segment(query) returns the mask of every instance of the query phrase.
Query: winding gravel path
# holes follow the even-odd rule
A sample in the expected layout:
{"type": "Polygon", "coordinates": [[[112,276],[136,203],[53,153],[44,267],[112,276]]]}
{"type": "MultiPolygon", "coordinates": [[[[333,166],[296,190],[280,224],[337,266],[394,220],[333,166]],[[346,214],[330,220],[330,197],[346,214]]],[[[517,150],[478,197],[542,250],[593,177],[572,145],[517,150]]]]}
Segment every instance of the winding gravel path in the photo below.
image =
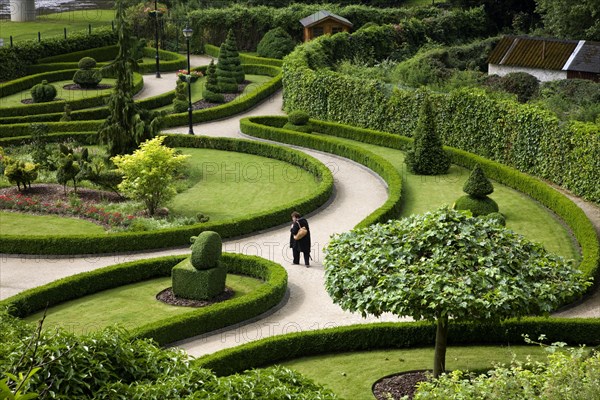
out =
{"type": "MultiPolygon", "coordinates": [[[[332,302],[323,287],[322,249],[332,234],[349,230],[361,220],[384,203],[387,197],[386,185],[379,177],[359,164],[338,157],[308,149],[301,149],[330,167],[335,177],[335,193],[330,202],[307,216],[311,225],[311,232],[314,245],[312,252],[313,261],[310,268],[291,264],[291,252],[289,248],[289,228],[288,224],[224,242],[224,251],[261,256],[281,264],[289,273],[289,296],[278,309],[262,318],[214,333],[188,339],[176,344],[192,355],[198,356],[254,340],[278,334],[373,321],[399,321],[397,317],[385,315],[378,319],[363,319],[359,315],[345,312],[332,302]]],[[[0,254],[0,298],[6,298],[26,289],[31,288],[74,274],[122,262],[164,255],[189,253],[188,246],[170,250],[95,256],[77,256],[59,257],[8,255],[0,254]]],[[[239,130],[239,119],[252,115],[269,115],[282,114],[282,96],[280,91],[246,113],[227,119],[193,126],[195,134],[225,137],[244,137],[239,130]]],[[[136,98],[150,97],[175,88],[175,73],[164,73],[159,80],[152,75],[144,75],[145,89],[136,98]]],[[[557,314],[566,317],[600,317],[600,290],[581,304],[557,314]]],[[[600,232],[600,209],[596,204],[587,203],[575,198],[576,202],[583,208],[600,232]]],[[[192,56],[192,66],[207,64],[210,58],[203,56],[192,56]]],[[[167,131],[187,134],[187,126],[167,131]]]]}

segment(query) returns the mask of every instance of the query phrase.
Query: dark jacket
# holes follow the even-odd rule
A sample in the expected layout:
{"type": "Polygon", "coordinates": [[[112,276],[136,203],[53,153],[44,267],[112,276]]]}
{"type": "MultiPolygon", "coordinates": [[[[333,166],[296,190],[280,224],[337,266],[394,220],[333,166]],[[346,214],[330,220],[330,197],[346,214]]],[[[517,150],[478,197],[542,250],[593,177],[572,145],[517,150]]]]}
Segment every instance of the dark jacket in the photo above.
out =
{"type": "Polygon", "coordinates": [[[311,243],[310,230],[308,222],[305,218],[301,217],[295,222],[293,224],[290,230],[290,247],[296,249],[301,252],[310,252],[311,247],[311,243]],[[303,238],[299,240],[295,240],[293,236],[297,234],[300,228],[300,226],[304,227],[309,231],[303,238]]]}

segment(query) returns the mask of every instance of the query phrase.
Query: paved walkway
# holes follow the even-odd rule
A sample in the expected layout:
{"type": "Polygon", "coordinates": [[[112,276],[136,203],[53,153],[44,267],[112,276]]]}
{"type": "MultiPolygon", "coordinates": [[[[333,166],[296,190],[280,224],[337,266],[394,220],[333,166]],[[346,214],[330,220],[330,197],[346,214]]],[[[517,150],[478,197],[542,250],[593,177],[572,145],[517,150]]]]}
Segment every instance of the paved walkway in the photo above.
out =
{"type": "MultiPolygon", "coordinates": [[[[387,195],[385,184],[380,178],[360,165],[345,159],[307,149],[302,150],[317,158],[330,167],[335,177],[335,194],[328,204],[308,215],[314,242],[312,256],[314,260],[310,268],[290,264],[291,251],[288,247],[289,228],[287,224],[241,238],[224,242],[224,251],[262,256],[279,263],[289,272],[289,297],[278,310],[262,319],[212,334],[186,340],[176,344],[192,355],[198,356],[253,340],[278,334],[372,321],[398,321],[397,317],[385,315],[378,319],[363,319],[358,315],[345,312],[332,302],[323,287],[322,249],[332,234],[349,230],[357,223],[386,201],[387,195]]],[[[0,255],[0,298],[6,298],[26,289],[38,286],[69,275],[127,261],[171,254],[183,254],[189,252],[188,246],[167,250],[114,255],[54,257],[40,256],[0,255]]],[[[224,120],[194,125],[196,135],[232,137],[244,137],[239,131],[239,118],[251,115],[267,115],[282,114],[282,93],[278,93],[246,113],[224,120]]],[[[144,76],[146,89],[139,94],[140,99],[175,89],[175,74],[163,74],[160,80],[151,75],[144,76]]],[[[583,303],[559,314],[566,317],[600,317],[600,290],[583,303]]],[[[598,206],[586,202],[584,209],[600,231],[600,214],[598,206]]],[[[192,66],[206,64],[208,58],[196,56],[192,59],[192,66]]],[[[187,126],[168,130],[187,134],[187,126]]]]}

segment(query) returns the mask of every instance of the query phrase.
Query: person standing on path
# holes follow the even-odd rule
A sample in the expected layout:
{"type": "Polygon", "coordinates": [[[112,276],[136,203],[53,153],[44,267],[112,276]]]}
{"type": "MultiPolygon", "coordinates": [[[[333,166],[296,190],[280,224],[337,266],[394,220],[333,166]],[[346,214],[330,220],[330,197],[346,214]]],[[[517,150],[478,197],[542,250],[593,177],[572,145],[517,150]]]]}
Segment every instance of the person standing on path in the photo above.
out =
{"type": "Polygon", "coordinates": [[[304,261],[307,268],[309,267],[310,263],[309,264],[311,245],[310,230],[309,225],[307,220],[301,216],[301,214],[294,210],[291,215],[293,222],[290,231],[290,247],[292,248],[293,256],[293,264],[299,265],[300,261],[300,253],[303,253],[304,257],[304,261]],[[301,232],[301,229],[305,229],[306,233],[301,232]]]}

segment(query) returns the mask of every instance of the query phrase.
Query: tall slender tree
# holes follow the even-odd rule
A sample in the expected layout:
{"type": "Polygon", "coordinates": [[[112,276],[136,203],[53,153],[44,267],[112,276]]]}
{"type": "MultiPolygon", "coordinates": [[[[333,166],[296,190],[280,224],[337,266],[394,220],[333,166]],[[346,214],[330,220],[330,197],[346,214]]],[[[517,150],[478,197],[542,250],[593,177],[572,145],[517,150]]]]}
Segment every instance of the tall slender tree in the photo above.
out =
{"type": "Polygon", "coordinates": [[[161,118],[158,113],[150,112],[136,105],[133,99],[133,71],[137,66],[134,56],[137,40],[133,37],[125,19],[125,6],[123,0],[115,0],[116,14],[115,18],[118,37],[118,53],[116,58],[106,69],[115,76],[116,80],[114,89],[108,100],[108,106],[110,114],[99,130],[99,136],[101,143],[106,144],[111,156],[131,153],[144,141],[154,136],[159,131],[161,118]]]}

